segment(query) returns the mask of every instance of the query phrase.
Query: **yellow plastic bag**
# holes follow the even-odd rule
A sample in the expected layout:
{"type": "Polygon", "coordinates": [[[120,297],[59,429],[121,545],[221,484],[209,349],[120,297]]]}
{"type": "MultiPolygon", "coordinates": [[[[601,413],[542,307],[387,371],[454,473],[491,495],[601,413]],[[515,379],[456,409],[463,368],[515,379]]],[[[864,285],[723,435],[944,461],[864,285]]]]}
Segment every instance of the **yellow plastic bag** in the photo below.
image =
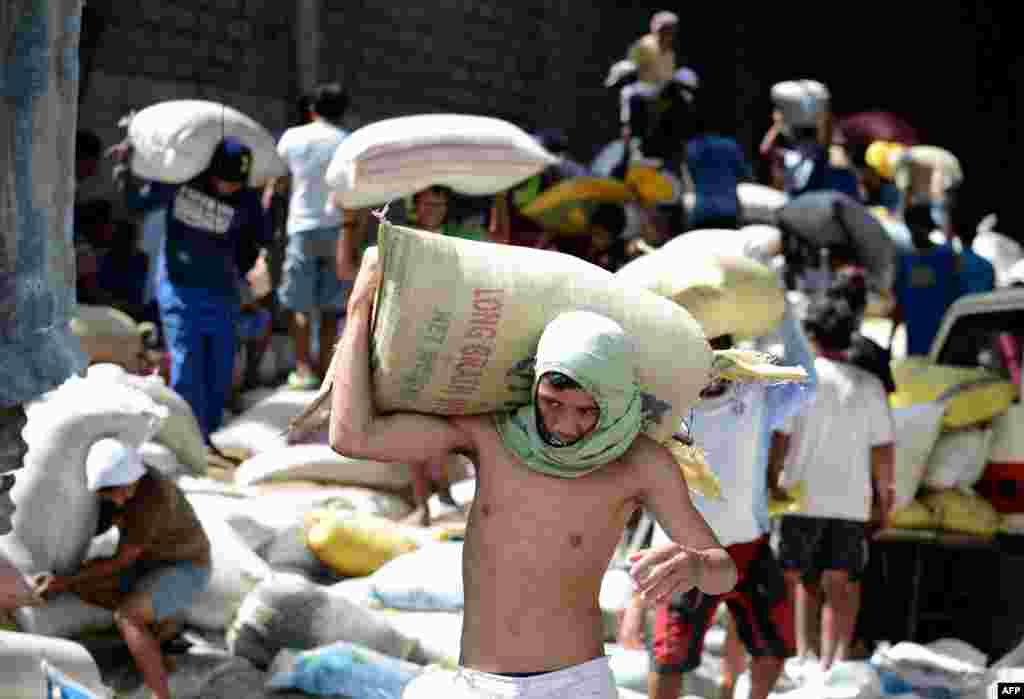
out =
{"type": "Polygon", "coordinates": [[[784,515],[802,513],[806,508],[806,487],[804,481],[800,481],[787,489],[785,489],[788,497],[784,499],[769,498],[768,507],[768,511],[769,517],[775,517],[784,515]]]}
{"type": "Polygon", "coordinates": [[[404,531],[402,527],[391,521],[374,515],[354,514],[333,509],[318,509],[308,514],[305,519],[306,541],[308,547],[325,563],[340,575],[355,577],[370,575],[393,558],[418,548],[418,543],[404,531]]]}
{"type": "Polygon", "coordinates": [[[887,523],[887,527],[902,529],[930,529],[936,527],[939,523],[935,512],[919,501],[915,499],[905,506],[891,512],[887,523]]]}
{"type": "Polygon", "coordinates": [[[922,358],[915,357],[892,363],[891,367],[898,391],[890,395],[890,406],[898,408],[945,398],[947,406],[942,425],[948,429],[957,429],[990,421],[1006,411],[1017,396],[1017,388],[1009,381],[1000,380],[999,376],[983,368],[958,367],[933,364],[922,358]]]}
{"type": "Polygon", "coordinates": [[[981,496],[967,495],[955,489],[951,489],[930,494],[921,498],[922,504],[934,511],[938,526],[946,531],[967,533],[982,536],[991,536],[998,532],[1001,523],[999,515],[991,504],[981,496]]]}

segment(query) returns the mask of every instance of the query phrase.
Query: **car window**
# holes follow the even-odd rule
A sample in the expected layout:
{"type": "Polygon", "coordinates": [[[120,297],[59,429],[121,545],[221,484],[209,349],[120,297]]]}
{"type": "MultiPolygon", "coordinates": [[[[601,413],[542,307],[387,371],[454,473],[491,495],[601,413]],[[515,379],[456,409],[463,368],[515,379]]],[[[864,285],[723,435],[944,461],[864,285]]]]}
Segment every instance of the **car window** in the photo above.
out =
{"type": "Polygon", "coordinates": [[[1013,363],[1020,364],[1022,348],[1024,348],[1024,309],[979,313],[960,317],[955,321],[937,358],[939,364],[969,367],[980,366],[993,370],[1008,379],[1012,378],[1010,368],[1013,363]]]}

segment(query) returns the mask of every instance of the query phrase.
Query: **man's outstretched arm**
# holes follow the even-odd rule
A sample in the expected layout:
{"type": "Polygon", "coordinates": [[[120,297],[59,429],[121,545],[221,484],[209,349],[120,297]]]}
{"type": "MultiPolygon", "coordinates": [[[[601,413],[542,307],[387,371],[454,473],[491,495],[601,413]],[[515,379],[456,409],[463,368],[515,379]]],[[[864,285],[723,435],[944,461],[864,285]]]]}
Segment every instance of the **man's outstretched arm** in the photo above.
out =
{"type": "Polygon", "coordinates": [[[644,462],[638,472],[643,473],[643,500],[671,539],[672,543],[635,554],[631,574],[644,601],[648,603],[666,602],[675,593],[697,588],[706,594],[723,594],[733,588],[738,577],[734,563],[700,513],[693,504],[682,472],[670,450],[642,436],[645,443],[635,458],[644,462]]]}

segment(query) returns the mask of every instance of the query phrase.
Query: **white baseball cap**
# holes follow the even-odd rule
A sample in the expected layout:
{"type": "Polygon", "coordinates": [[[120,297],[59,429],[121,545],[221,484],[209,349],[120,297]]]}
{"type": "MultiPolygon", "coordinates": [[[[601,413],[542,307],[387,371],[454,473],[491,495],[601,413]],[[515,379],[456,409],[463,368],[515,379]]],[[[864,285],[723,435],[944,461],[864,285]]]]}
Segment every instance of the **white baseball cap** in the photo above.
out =
{"type": "Polygon", "coordinates": [[[146,469],[137,450],[116,439],[105,438],[93,443],[86,456],[86,467],[87,487],[93,493],[105,488],[122,486],[134,483],[146,474],[146,469]]]}

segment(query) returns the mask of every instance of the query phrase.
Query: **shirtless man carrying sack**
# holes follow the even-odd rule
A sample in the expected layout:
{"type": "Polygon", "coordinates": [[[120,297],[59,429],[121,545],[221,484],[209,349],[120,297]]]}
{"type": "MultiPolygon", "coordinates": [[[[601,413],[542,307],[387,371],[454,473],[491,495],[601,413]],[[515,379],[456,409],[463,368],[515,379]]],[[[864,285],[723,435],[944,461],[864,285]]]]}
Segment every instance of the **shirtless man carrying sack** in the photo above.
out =
{"type": "Polygon", "coordinates": [[[729,591],[736,582],[736,566],[692,504],[680,467],[667,449],[641,434],[641,395],[635,376],[636,357],[621,327],[607,318],[588,312],[565,313],[548,324],[537,346],[534,403],[509,413],[445,417],[406,413],[379,415],[373,405],[369,356],[370,320],[379,274],[375,261],[365,259],[349,302],[348,320],[334,365],[330,445],[348,457],[417,464],[437,463],[453,452],[471,457],[477,467],[477,488],[467,527],[463,571],[466,594],[460,668],[456,673],[428,672],[407,686],[404,697],[619,697],[603,647],[602,619],[598,603],[599,586],[627,521],[639,506],[651,508],[672,542],[635,555],[631,575],[644,602],[654,605],[693,587],[712,595],[729,591]]]}

